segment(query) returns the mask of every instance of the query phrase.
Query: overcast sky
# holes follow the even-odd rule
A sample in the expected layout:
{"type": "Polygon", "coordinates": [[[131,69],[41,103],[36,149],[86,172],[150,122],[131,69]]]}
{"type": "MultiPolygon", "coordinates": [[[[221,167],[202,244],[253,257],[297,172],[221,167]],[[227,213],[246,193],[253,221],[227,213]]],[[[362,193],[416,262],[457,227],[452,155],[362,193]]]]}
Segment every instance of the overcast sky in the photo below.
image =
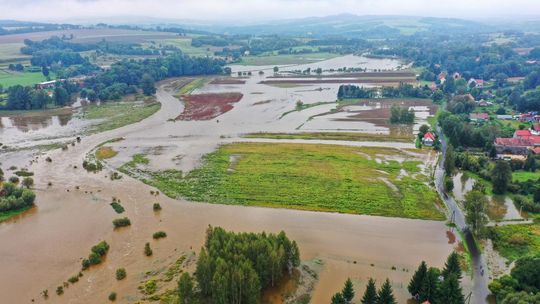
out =
{"type": "Polygon", "coordinates": [[[530,15],[540,16],[540,0],[379,0],[0,0],[0,19],[10,19],[40,21],[74,21],[78,19],[92,19],[97,18],[101,21],[107,22],[109,17],[122,16],[145,16],[159,18],[182,19],[221,20],[244,20],[248,21],[278,19],[314,16],[321,16],[344,13],[348,13],[360,15],[404,15],[427,16],[460,17],[470,19],[486,17],[530,15]]]}

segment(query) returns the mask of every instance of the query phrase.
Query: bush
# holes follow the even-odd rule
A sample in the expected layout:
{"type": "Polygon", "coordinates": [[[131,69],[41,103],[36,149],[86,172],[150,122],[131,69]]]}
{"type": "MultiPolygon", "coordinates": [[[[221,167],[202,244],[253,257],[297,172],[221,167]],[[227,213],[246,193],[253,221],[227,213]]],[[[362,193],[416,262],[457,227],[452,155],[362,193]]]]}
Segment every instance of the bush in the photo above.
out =
{"type": "Polygon", "coordinates": [[[91,252],[87,259],[83,259],[82,262],[82,270],[87,270],[90,266],[99,264],[102,262],[102,258],[106,255],[110,247],[109,246],[106,241],[102,241],[96,245],[91,248],[91,252]]]}
{"type": "Polygon", "coordinates": [[[108,297],[109,300],[113,302],[116,301],[117,296],[116,292],[111,292],[108,297]]]}
{"type": "Polygon", "coordinates": [[[124,212],[126,210],[123,207],[123,206],[113,199],[113,202],[110,204],[115,211],[116,213],[120,214],[124,212]]]}
{"type": "Polygon", "coordinates": [[[63,286],[58,286],[56,290],[56,294],[58,295],[62,295],[64,292],[63,286]]]}
{"type": "Polygon", "coordinates": [[[79,276],[73,276],[69,278],[68,281],[69,283],[73,284],[79,281],[79,276]]]}
{"type": "Polygon", "coordinates": [[[120,268],[116,270],[116,279],[119,280],[123,280],[126,276],[127,274],[125,268],[120,268]]]}
{"type": "Polygon", "coordinates": [[[20,177],[26,177],[33,176],[34,174],[33,172],[29,172],[25,170],[21,170],[14,172],[14,174],[20,177]]]}
{"type": "Polygon", "coordinates": [[[10,182],[14,184],[20,183],[19,182],[19,177],[15,176],[11,176],[9,179],[9,183],[10,182]]]}
{"type": "Polygon", "coordinates": [[[153,206],[153,210],[156,211],[156,212],[161,210],[162,209],[159,203],[154,203],[153,206]]]}
{"type": "Polygon", "coordinates": [[[123,218],[121,218],[113,220],[113,225],[117,228],[129,226],[131,225],[129,218],[125,217],[123,218]]]}
{"type": "Polygon", "coordinates": [[[149,243],[148,242],[145,244],[144,251],[145,255],[148,256],[152,256],[153,252],[151,248],[149,243]]]}
{"type": "Polygon", "coordinates": [[[30,188],[31,187],[34,185],[34,180],[30,177],[25,177],[22,182],[22,185],[26,187],[26,188],[30,188]]]}
{"type": "Polygon", "coordinates": [[[164,238],[168,235],[163,231],[159,231],[157,232],[156,232],[153,234],[153,238],[156,239],[164,238]]]}

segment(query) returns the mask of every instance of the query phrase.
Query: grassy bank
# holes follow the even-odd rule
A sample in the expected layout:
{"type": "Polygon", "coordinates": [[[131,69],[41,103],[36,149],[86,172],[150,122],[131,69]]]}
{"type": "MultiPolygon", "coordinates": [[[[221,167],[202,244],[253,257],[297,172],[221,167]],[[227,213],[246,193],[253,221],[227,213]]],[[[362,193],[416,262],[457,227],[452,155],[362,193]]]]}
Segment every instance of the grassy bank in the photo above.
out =
{"type": "Polygon", "coordinates": [[[102,120],[97,124],[92,126],[89,130],[90,133],[96,133],[114,129],[138,122],[150,116],[156,112],[161,108],[161,104],[157,102],[142,103],[132,102],[110,102],[99,105],[91,105],[84,108],[82,112],[83,119],[98,119],[102,120]]]}
{"type": "MultiPolygon", "coordinates": [[[[444,220],[443,214],[436,209],[435,204],[439,200],[437,195],[427,184],[428,178],[420,172],[419,165],[422,161],[409,159],[399,150],[387,148],[364,148],[324,145],[241,143],[225,145],[205,157],[203,165],[184,176],[182,172],[174,170],[155,172],[145,172],[144,176],[151,176],[146,182],[158,188],[169,197],[183,197],[190,200],[216,203],[349,213],[411,218],[444,220]],[[402,163],[392,159],[397,158],[405,158],[402,163]]],[[[124,166],[127,171],[136,167],[124,166]]]]}
{"type": "Polygon", "coordinates": [[[32,206],[28,207],[16,210],[6,211],[0,212],[0,223],[18,215],[22,214],[27,211],[34,207],[32,206]]]}
{"type": "Polygon", "coordinates": [[[510,225],[494,227],[490,228],[491,237],[493,241],[494,247],[502,256],[510,260],[514,260],[527,255],[540,254],[540,224],[517,224],[515,225],[510,225]]]}
{"type": "Polygon", "coordinates": [[[250,138],[279,139],[292,139],[315,140],[330,140],[353,141],[399,142],[412,142],[412,137],[403,137],[380,134],[361,133],[351,132],[301,132],[299,133],[253,133],[245,135],[245,137],[250,138]]]}

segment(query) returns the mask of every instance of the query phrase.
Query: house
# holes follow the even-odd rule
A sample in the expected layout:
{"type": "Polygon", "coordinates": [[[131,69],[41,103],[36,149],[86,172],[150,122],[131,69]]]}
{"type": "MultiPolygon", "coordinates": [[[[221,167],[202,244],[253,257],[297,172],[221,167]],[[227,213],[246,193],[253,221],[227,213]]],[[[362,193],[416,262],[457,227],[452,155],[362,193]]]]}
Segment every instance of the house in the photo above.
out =
{"type": "Polygon", "coordinates": [[[536,148],[531,149],[531,152],[536,155],[540,155],[540,147],[536,147],[536,148]]]}
{"type": "Polygon", "coordinates": [[[469,116],[470,121],[473,122],[481,122],[485,121],[489,119],[489,117],[488,113],[471,113],[469,116]]]}
{"type": "Polygon", "coordinates": [[[479,100],[481,101],[477,101],[478,106],[482,107],[486,107],[494,105],[493,104],[493,103],[489,101],[485,101],[484,99],[479,100]]]}
{"type": "Polygon", "coordinates": [[[52,81],[47,81],[39,83],[35,85],[36,89],[41,89],[39,90],[48,89],[54,88],[57,81],[55,80],[50,80],[52,81]]]}
{"type": "Polygon", "coordinates": [[[422,144],[426,146],[433,146],[435,142],[435,136],[432,132],[429,132],[425,133],[423,138],[422,140],[422,144]]]}
{"type": "Polygon", "coordinates": [[[532,145],[532,143],[530,140],[522,138],[496,138],[494,144],[496,150],[497,158],[504,158],[510,155],[526,156],[528,152],[532,145]]]}
{"type": "Polygon", "coordinates": [[[445,82],[447,74],[446,72],[441,72],[440,74],[439,72],[438,79],[442,85],[445,82]]]}
{"type": "Polygon", "coordinates": [[[468,86],[470,87],[472,86],[478,88],[483,88],[485,83],[484,80],[471,78],[468,82],[468,86]]]}
{"type": "Polygon", "coordinates": [[[504,120],[513,120],[514,118],[514,116],[510,115],[497,115],[497,117],[496,115],[497,119],[504,120]]]}
{"type": "Polygon", "coordinates": [[[532,134],[530,131],[530,130],[516,130],[514,134],[513,138],[527,138],[533,135],[532,134]]]}
{"type": "Polygon", "coordinates": [[[531,134],[536,136],[540,136],[540,124],[536,124],[534,125],[530,128],[530,130],[531,134]]]}

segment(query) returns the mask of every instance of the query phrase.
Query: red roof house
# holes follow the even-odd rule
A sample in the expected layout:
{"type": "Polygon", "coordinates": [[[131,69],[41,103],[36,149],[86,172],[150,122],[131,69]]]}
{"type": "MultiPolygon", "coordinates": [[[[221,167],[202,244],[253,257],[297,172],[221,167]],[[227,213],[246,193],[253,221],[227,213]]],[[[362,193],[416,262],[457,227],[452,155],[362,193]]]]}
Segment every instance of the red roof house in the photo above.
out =
{"type": "Polygon", "coordinates": [[[523,137],[528,137],[532,136],[531,131],[529,130],[516,130],[514,134],[514,138],[523,137]]]}

